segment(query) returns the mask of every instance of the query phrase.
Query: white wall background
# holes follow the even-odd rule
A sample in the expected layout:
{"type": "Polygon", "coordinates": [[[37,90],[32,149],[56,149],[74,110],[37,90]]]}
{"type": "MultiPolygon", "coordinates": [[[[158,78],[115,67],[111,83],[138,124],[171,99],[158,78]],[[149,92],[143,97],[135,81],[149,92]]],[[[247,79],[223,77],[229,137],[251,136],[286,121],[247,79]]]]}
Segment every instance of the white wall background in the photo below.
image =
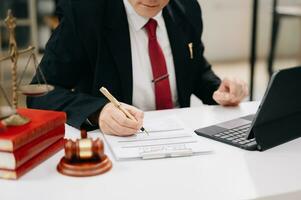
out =
{"type": "MultiPolygon", "coordinates": [[[[204,41],[206,48],[205,54],[210,61],[228,61],[248,59],[250,46],[251,32],[251,26],[252,8],[253,0],[199,0],[201,6],[203,11],[204,29],[203,41],[204,41]]],[[[285,19],[282,24],[280,31],[277,55],[281,57],[291,57],[300,54],[301,40],[301,20],[297,19],[285,19]]],[[[270,40],[271,20],[272,4],[272,0],[259,0],[260,4],[259,17],[258,44],[258,56],[262,58],[266,57],[268,51],[270,40]]],[[[285,3],[300,4],[300,0],[283,0],[281,4],[285,3]]]]}

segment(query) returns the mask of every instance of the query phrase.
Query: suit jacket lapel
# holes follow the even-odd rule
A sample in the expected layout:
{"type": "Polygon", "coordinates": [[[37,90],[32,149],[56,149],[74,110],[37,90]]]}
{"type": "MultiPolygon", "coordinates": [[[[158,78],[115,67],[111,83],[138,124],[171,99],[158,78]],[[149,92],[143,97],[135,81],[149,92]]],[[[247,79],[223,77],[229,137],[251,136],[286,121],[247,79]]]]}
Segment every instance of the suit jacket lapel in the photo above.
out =
{"type": "Polygon", "coordinates": [[[119,75],[123,92],[124,102],[130,104],[132,104],[133,79],[132,74],[132,63],[130,38],[129,29],[126,13],[122,0],[110,0],[108,2],[106,19],[107,19],[105,36],[108,42],[110,49],[112,53],[119,72],[119,75]]]}
{"type": "Polygon", "coordinates": [[[168,34],[174,61],[176,77],[178,95],[180,106],[183,107],[189,106],[190,101],[189,90],[190,79],[189,70],[189,66],[190,62],[189,57],[188,43],[190,42],[188,38],[186,38],[181,27],[180,21],[178,21],[170,5],[163,9],[163,15],[165,22],[168,34]]]}

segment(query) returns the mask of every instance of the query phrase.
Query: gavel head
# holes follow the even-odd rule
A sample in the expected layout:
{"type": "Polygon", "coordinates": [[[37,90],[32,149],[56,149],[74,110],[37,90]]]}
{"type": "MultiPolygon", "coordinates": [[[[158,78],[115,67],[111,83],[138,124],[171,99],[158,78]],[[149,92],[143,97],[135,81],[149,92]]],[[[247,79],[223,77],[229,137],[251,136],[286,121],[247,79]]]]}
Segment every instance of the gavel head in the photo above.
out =
{"type": "Polygon", "coordinates": [[[75,142],[71,140],[70,139],[65,141],[65,158],[70,161],[75,160],[88,160],[95,159],[100,160],[103,158],[104,154],[104,145],[102,141],[103,140],[98,139],[94,141],[91,139],[86,139],[88,138],[84,139],[77,139],[75,142]]]}

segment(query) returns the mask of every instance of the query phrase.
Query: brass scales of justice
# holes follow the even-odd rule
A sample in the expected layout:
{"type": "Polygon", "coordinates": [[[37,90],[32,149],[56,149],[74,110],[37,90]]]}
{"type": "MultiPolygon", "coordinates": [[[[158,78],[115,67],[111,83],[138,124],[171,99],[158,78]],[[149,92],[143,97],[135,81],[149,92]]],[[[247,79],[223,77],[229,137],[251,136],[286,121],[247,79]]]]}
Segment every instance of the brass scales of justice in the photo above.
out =
{"type": "Polygon", "coordinates": [[[0,94],[2,94],[5,101],[8,105],[0,105],[0,122],[5,126],[20,126],[26,124],[31,121],[26,117],[22,116],[17,113],[18,103],[18,93],[28,96],[39,96],[44,95],[54,89],[54,87],[48,84],[41,70],[38,66],[37,59],[34,51],[36,47],[30,46],[26,49],[18,50],[15,34],[15,30],[17,25],[17,20],[13,15],[11,10],[8,10],[7,16],[5,20],[6,28],[8,32],[9,40],[9,51],[8,55],[0,58],[0,63],[5,61],[10,60],[11,64],[11,79],[12,83],[11,87],[12,95],[11,101],[6,93],[0,81],[0,94]],[[27,69],[32,59],[33,63],[37,74],[41,76],[42,83],[38,75],[37,78],[37,84],[20,85],[27,69]],[[19,79],[17,75],[18,62],[19,56],[27,55],[25,54],[29,55],[27,62],[23,71],[19,79]]]}

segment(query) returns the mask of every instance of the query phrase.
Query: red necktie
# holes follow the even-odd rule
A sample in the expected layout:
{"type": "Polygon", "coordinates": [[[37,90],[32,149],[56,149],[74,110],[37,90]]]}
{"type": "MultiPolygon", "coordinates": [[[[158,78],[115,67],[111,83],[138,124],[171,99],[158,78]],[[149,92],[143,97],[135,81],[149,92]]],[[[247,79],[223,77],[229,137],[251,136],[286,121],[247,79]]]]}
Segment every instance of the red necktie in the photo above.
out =
{"type": "Polygon", "coordinates": [[[173,107],[170,85],[169,80],[169,76],[167,70],[166,63],[163,52],[157,40],[156,32],[157,26],[157,21],[151,18],[145,26],[146,29],[148,34],[149,42],[148,46],[149,48],[149,54],[152,67],[153,79],[153,83],[155,88],[156,108],[157,110],[174,108],[173,107]]]}

